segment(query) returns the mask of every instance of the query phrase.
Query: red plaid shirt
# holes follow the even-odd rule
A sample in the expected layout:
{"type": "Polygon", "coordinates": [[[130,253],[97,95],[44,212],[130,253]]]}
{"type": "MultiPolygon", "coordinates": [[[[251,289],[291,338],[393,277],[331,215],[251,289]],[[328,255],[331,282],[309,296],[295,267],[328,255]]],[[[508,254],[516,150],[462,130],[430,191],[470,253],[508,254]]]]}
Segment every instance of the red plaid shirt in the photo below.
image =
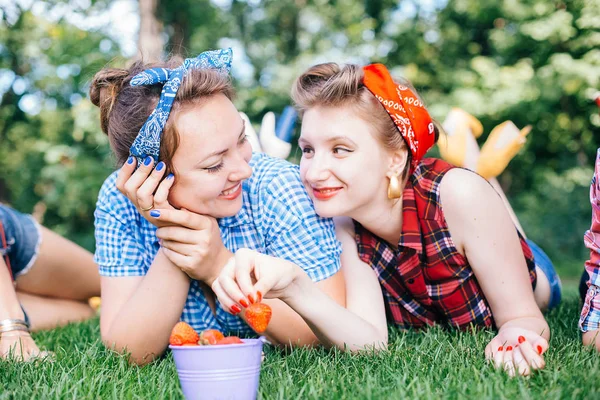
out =
{"type": "MultiPolygon", "coordinates": [[[[408,181],[403,193],[403,227],[397,250],[355,222],[356,238],[360,258],[374,269],[382,286],[389,319],[401,328],[422,328],[429,325],[442,324],[464,329],[472,325],[489,328],[494,326],[492,313],[468,260],[455,247],[444,217],[439,198],[440,183],[446,172],[455,167],[439,159],[425,159],[418,165],[408,181]]],[[[534,288],[536,283],[535,265],[532,253],[524,238],[518,234],[534,288]]]]}

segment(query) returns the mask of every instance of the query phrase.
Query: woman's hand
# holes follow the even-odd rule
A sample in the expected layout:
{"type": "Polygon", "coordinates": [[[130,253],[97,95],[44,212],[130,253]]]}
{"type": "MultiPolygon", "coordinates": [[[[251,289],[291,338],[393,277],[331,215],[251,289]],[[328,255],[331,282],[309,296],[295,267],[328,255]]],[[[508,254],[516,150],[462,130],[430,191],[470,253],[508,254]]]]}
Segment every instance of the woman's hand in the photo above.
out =
{"type": "Polygon", "coordinates": [[[500,329],[498,333],[487,346],[485,350],[486,359],[493,362],[496,368],[503,368],[511,376],[519,375],[528,376],[534,370],[544,368],[545,362],[542,355],[548,348],[548,343],[546,339],[536,332],[516,326],[505,326],[500,329]]]}
{"type": "Polygon", "coordinates": [[[52,354],[52,353],[40,350],[28,332],[16,331],[4,333],[0,336],[0,357],[7,360],[22,361],[26,362],[46,357],[52,354]]]}
{"type": "Polygon", "coordinates": [[[116,183],[117,189],[127,197],[134,205],[143,217],[158,227],[165,226],[169,222],[159,219],[153,218],[150,213],[152,209],[174,209],[168,201],[169,192],[174,182],[174,177],[172,173],[163,179],[166,170],[165,163],[161,161],[154,167],[154,163],[152,157],[147,157],[137,170],[135,169],[137,161],[135,157],[130,157],[118,172],[116,183]]]}
{"type": "Polygon", "coordinates": [[[194,279],[204,282],[210,286],[216,278],[227,261],[232,255],[230,251],[226,249],[222,242],[219,227],[215,218],[197,214],[184,209],[180,210],[172,209],[153,210],[150,218],[159,221],[155,225],[161,224],[161,227],[155,232],[160,241],[163,252],[167,258],[189,276],[194,279]]]}
{"type": "Polygon", "coordinates": [[[262,298],[284,298],[289,295],[296,278],[300,275],[300,268],[291,262],[259,253],[249,249],[240,249],[235,253],[235,257],[230,259],[212,285],[213,290],[222,305],[233,314],[238,314],[242,307],[247,307],[249,303],[259,302],[262,298]]]}

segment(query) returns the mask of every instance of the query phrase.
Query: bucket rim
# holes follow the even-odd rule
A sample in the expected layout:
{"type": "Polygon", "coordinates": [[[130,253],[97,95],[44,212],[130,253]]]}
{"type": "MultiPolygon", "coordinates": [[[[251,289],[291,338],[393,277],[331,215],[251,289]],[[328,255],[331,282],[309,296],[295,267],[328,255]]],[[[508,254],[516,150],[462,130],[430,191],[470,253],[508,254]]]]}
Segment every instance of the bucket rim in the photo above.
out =
{"type": "Polygon", "coordinates": [[[224,350],[234,348],[240,348],[253,347],[264,344],[264,340],[261,338],[249,338],[247,339],[240,339],[245,343],[231,344],[224,344],[189,346],[176,346],[169,344],[169,349],[179,351],[199,351],[220,350],[224,350]]]}

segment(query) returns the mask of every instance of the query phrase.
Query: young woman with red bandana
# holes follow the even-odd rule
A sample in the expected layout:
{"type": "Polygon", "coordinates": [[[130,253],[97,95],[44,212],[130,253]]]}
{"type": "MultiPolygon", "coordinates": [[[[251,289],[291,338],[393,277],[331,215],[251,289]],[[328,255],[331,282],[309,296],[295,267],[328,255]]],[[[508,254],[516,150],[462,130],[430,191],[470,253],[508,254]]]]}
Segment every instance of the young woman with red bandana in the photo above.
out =
{"type": "MultiPolygon", "coordinates": [[[[361,68],[354,65],[340,66],[330,63],[312,67],[298,79],[292,93],[293,99],[303,115],[300,145],[303,154],[300,165],[301,176],[319,216],[336,218],[337,233],[345,253],[357,253],[365,270],[374,271],[383,292],[389,325],[416,329],[439,325],[467,330],[472,327],[497,329],[497,334],[485,348],[485,357],[512,375],[525,375],[545,365],[543,353],[547,351],[550,331],[540,309],[549,299],[541,299],[538,305],[534,296],[536,281],[544,272],[537,267],[531,249],[516,228],[501,198],[484,178],[468,170],[454,167],[442,160],[422,158],[438,139],[438,129],[409,83],[396,83],[382,64],[376,64],[361,68]]],[[[288,276],[280,269],[267,267],[270,261],[265,256],[239,257],[234,264],[224,269],[224,275],[234,276],[245,294],[256,290],[286,299],[285,291],[294,292],[295,276],[288,276]],[[253,273],[256,280],[253,287],[247,277],[253,273]],[[276,293],[268,292],[276,286],[276,293]]],[[[228,294],[238,290],[228,277],[228,287],[218,299],[229,302],[228,294]]],[[[352,294],[348,293],[346,302],[352,302],[352,294]]]]}

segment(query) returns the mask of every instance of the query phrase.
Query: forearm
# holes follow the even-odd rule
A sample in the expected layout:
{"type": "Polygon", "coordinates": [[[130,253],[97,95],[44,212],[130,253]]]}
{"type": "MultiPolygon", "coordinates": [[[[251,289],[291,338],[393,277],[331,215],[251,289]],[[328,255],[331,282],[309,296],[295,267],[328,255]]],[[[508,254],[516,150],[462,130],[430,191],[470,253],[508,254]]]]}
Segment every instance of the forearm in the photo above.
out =
{"type": "Polygon", "coordinates": [[[284,301],[305,320],[322,344],[329,347],[335,346],[343,350],[354,351],[373,348],[384,349],[387,345],[387,330],[379,330],[372,324],[348,309],[337,303],[315,285],[306,274],[302,273],[296,279],[284,301]]]}
{"type": "Polygon", "coordinates": [[[18,301],[13,282],[10,275],[8,267],[0,256],[0,320],[9,319],[24,319],[24,314],[18,301]]]}
{"type": "Polygon", "coordinates": [[[172,264],[159,252],[155,261],[143,279],[130,297],[118,311],[108,327],[103,330],[102,337],[106,345],[118,351],[125,351],[131,354],[131,360],[139,365],[147,363],[164,352],[168,344],[168,338],[173,327],[180,318],[188,294],[190,282],[188,276],[172,264]]]}

